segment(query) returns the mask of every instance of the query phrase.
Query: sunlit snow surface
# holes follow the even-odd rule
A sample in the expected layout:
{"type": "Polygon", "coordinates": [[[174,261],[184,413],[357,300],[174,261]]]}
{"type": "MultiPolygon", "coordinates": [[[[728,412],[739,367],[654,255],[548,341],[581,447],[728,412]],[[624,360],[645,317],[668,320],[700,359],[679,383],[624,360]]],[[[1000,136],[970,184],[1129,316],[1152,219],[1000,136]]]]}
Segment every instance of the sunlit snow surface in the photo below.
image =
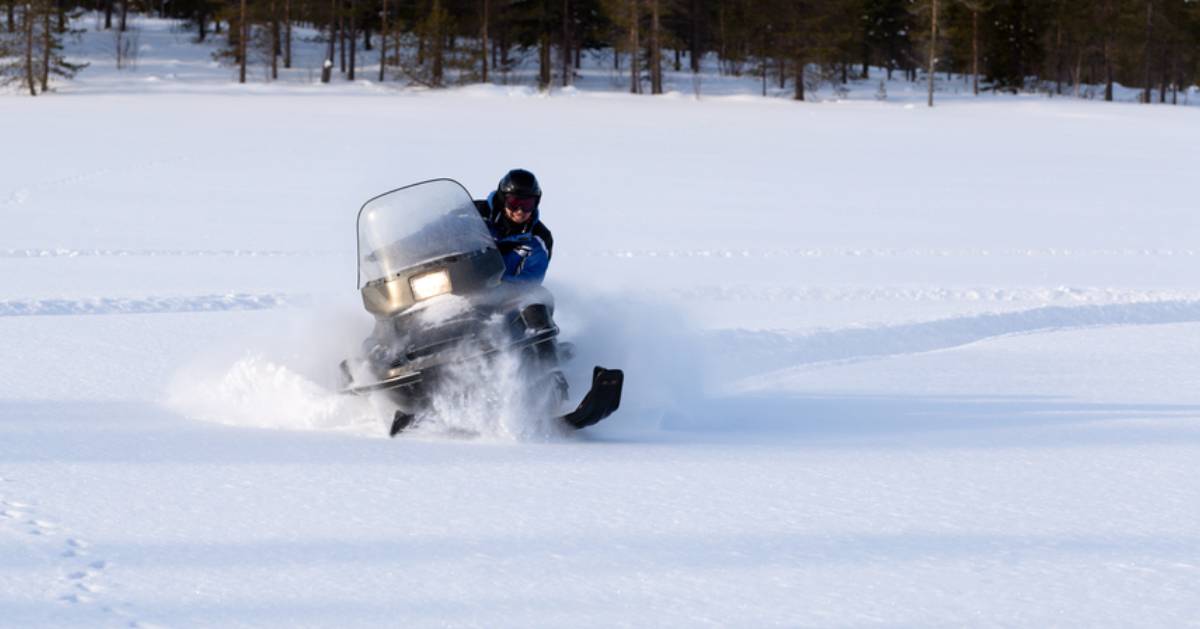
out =
{"type": "MultiPolygon", "coordinates": [[[[754,80],[721,82],[717,97],[633,97],[601,91],[612,78],[594,69],[582,89],[542,96],[520,86],[417,92],[372,83],[311,86],[300,67],[277,85],[230,86],[230,73],[160,23],[142,22],[139,70],[116,74],[101,34],[85,38],[95,62],[76,82],[45,98],[0,97],[6,149],[0,158],[0,395],[0,626],[963,626],[1180,626],[1200,618],[1200,272],[1200,223],[1193,179],[1200,145],[1200,110],[1024,97],[973,99],[951,92],[931,111],[899,80],[878,103],[868,82],[846,102],[797,103],[753,98],[754,80]],[[578,434],[558,433],[511,409],[447,408],[458,424],[388,440],[386,407],[336,394],[337,362],[356,350],[371,327],[355,289],[354,213],[365,198],[427,177],[454,176],[480,197],[514,166],[534,169],[546,190],[543,212],[557,243],[547,286],[557,294],[557,322],[579,351],[570,378],[576,400],[594,363],[626,369],[626,396],[617,416],[578,434]]],[[[502,392],[516,371],[502,366],[482,379],[502,392]]]]}

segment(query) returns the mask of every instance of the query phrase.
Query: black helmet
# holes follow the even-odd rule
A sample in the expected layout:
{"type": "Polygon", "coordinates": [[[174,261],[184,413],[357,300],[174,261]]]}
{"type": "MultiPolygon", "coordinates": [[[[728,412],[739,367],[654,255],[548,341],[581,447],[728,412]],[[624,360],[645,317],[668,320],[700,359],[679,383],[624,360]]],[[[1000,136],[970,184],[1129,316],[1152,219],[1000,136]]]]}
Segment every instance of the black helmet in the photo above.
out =
{"type": "Polygon", "coordinates": [[[497,190],[499,196],[512,195],[519,197],[532,197],[540,200],[542,193],[539,183],[532,172],[522,169],[515,169],[509,171],[499,182],[497,190]]]}

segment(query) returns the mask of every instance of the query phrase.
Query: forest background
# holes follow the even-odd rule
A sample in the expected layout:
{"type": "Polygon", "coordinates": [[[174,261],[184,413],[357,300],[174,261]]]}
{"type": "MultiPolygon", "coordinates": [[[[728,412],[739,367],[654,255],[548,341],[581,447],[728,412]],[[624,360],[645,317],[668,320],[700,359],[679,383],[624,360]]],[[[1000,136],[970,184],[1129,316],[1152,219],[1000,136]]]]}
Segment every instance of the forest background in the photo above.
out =
{"type": "Polygon", "coordinates": [[[247,67],[262,64],[267,81],[292,66],[298,38],[319,41],[325,50],[320,82],[366,78],[400,81],[434,88],[479,82],[511,82],[515,67],[535,57],[536,72],[530,80],[543,89],[572,85],[588,51],[611,51],[612,70],[626,74],[630,93],[663,93],[663,71],[698,73],[707,58],[725,75],[759,77],[763,93],[776,86],[802,101],[815,86],[871,79],[873,72],[927,82],[932,105],[935,74],[960,75],[971,91],[1030,92],[1114,100],[1114,85],[1137,86],[1143,103],[1180,103],[1180,93],[1200,79],[1200,0],[277,0],[100,0],[93,6],[76,5],[70,0],[4,0],[0,7],[0,79],[34,95],[52,89],[52,79],[68,79],[85,67],[63,53],[65,41],[77,33],[83,10],[97,11],[96,27],[113,32],[117,66],[136,58],[136,38],[127,36],[131,15],[146,14],[181,20],[199,44],[220,37],[219,59],[237,68],[237,81],[247,82],[247,67]]]}

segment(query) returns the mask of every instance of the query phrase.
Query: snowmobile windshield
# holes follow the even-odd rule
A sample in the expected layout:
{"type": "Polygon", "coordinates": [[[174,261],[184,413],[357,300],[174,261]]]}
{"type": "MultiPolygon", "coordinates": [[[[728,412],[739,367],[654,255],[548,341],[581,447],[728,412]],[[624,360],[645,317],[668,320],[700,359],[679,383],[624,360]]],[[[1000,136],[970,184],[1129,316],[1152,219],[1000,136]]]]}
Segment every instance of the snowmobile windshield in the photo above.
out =
{"type": "Polygon", "coordinates": [[[389,278],[421,264],[449,256],[475,252],[496,246],[485,223],[478,213],[469,192],[458,182],[448,179],[437,179],[411,185],[371,199],[361,208],[358,218],[358,242],[359,260],[358,285],[360,289],[372,282],[389,278]]]}

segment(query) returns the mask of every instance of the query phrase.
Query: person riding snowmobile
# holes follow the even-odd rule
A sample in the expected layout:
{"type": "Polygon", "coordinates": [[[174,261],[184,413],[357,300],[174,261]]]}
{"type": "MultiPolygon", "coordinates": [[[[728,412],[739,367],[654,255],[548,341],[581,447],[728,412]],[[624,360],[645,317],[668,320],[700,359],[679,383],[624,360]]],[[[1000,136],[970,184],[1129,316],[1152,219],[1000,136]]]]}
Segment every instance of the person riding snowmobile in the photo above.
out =
{"type": "Polygon", "coordinates": [[[496,242],[505,264],[504,281],[541,283],[546,275],[553,248],[553,238],[550,231],[540,219],[539,208],[542,191],[535,176],[529,170],[515,169],[505,174],[494,191],[484,200],[475,200],[475,205],[496,242]]]}

